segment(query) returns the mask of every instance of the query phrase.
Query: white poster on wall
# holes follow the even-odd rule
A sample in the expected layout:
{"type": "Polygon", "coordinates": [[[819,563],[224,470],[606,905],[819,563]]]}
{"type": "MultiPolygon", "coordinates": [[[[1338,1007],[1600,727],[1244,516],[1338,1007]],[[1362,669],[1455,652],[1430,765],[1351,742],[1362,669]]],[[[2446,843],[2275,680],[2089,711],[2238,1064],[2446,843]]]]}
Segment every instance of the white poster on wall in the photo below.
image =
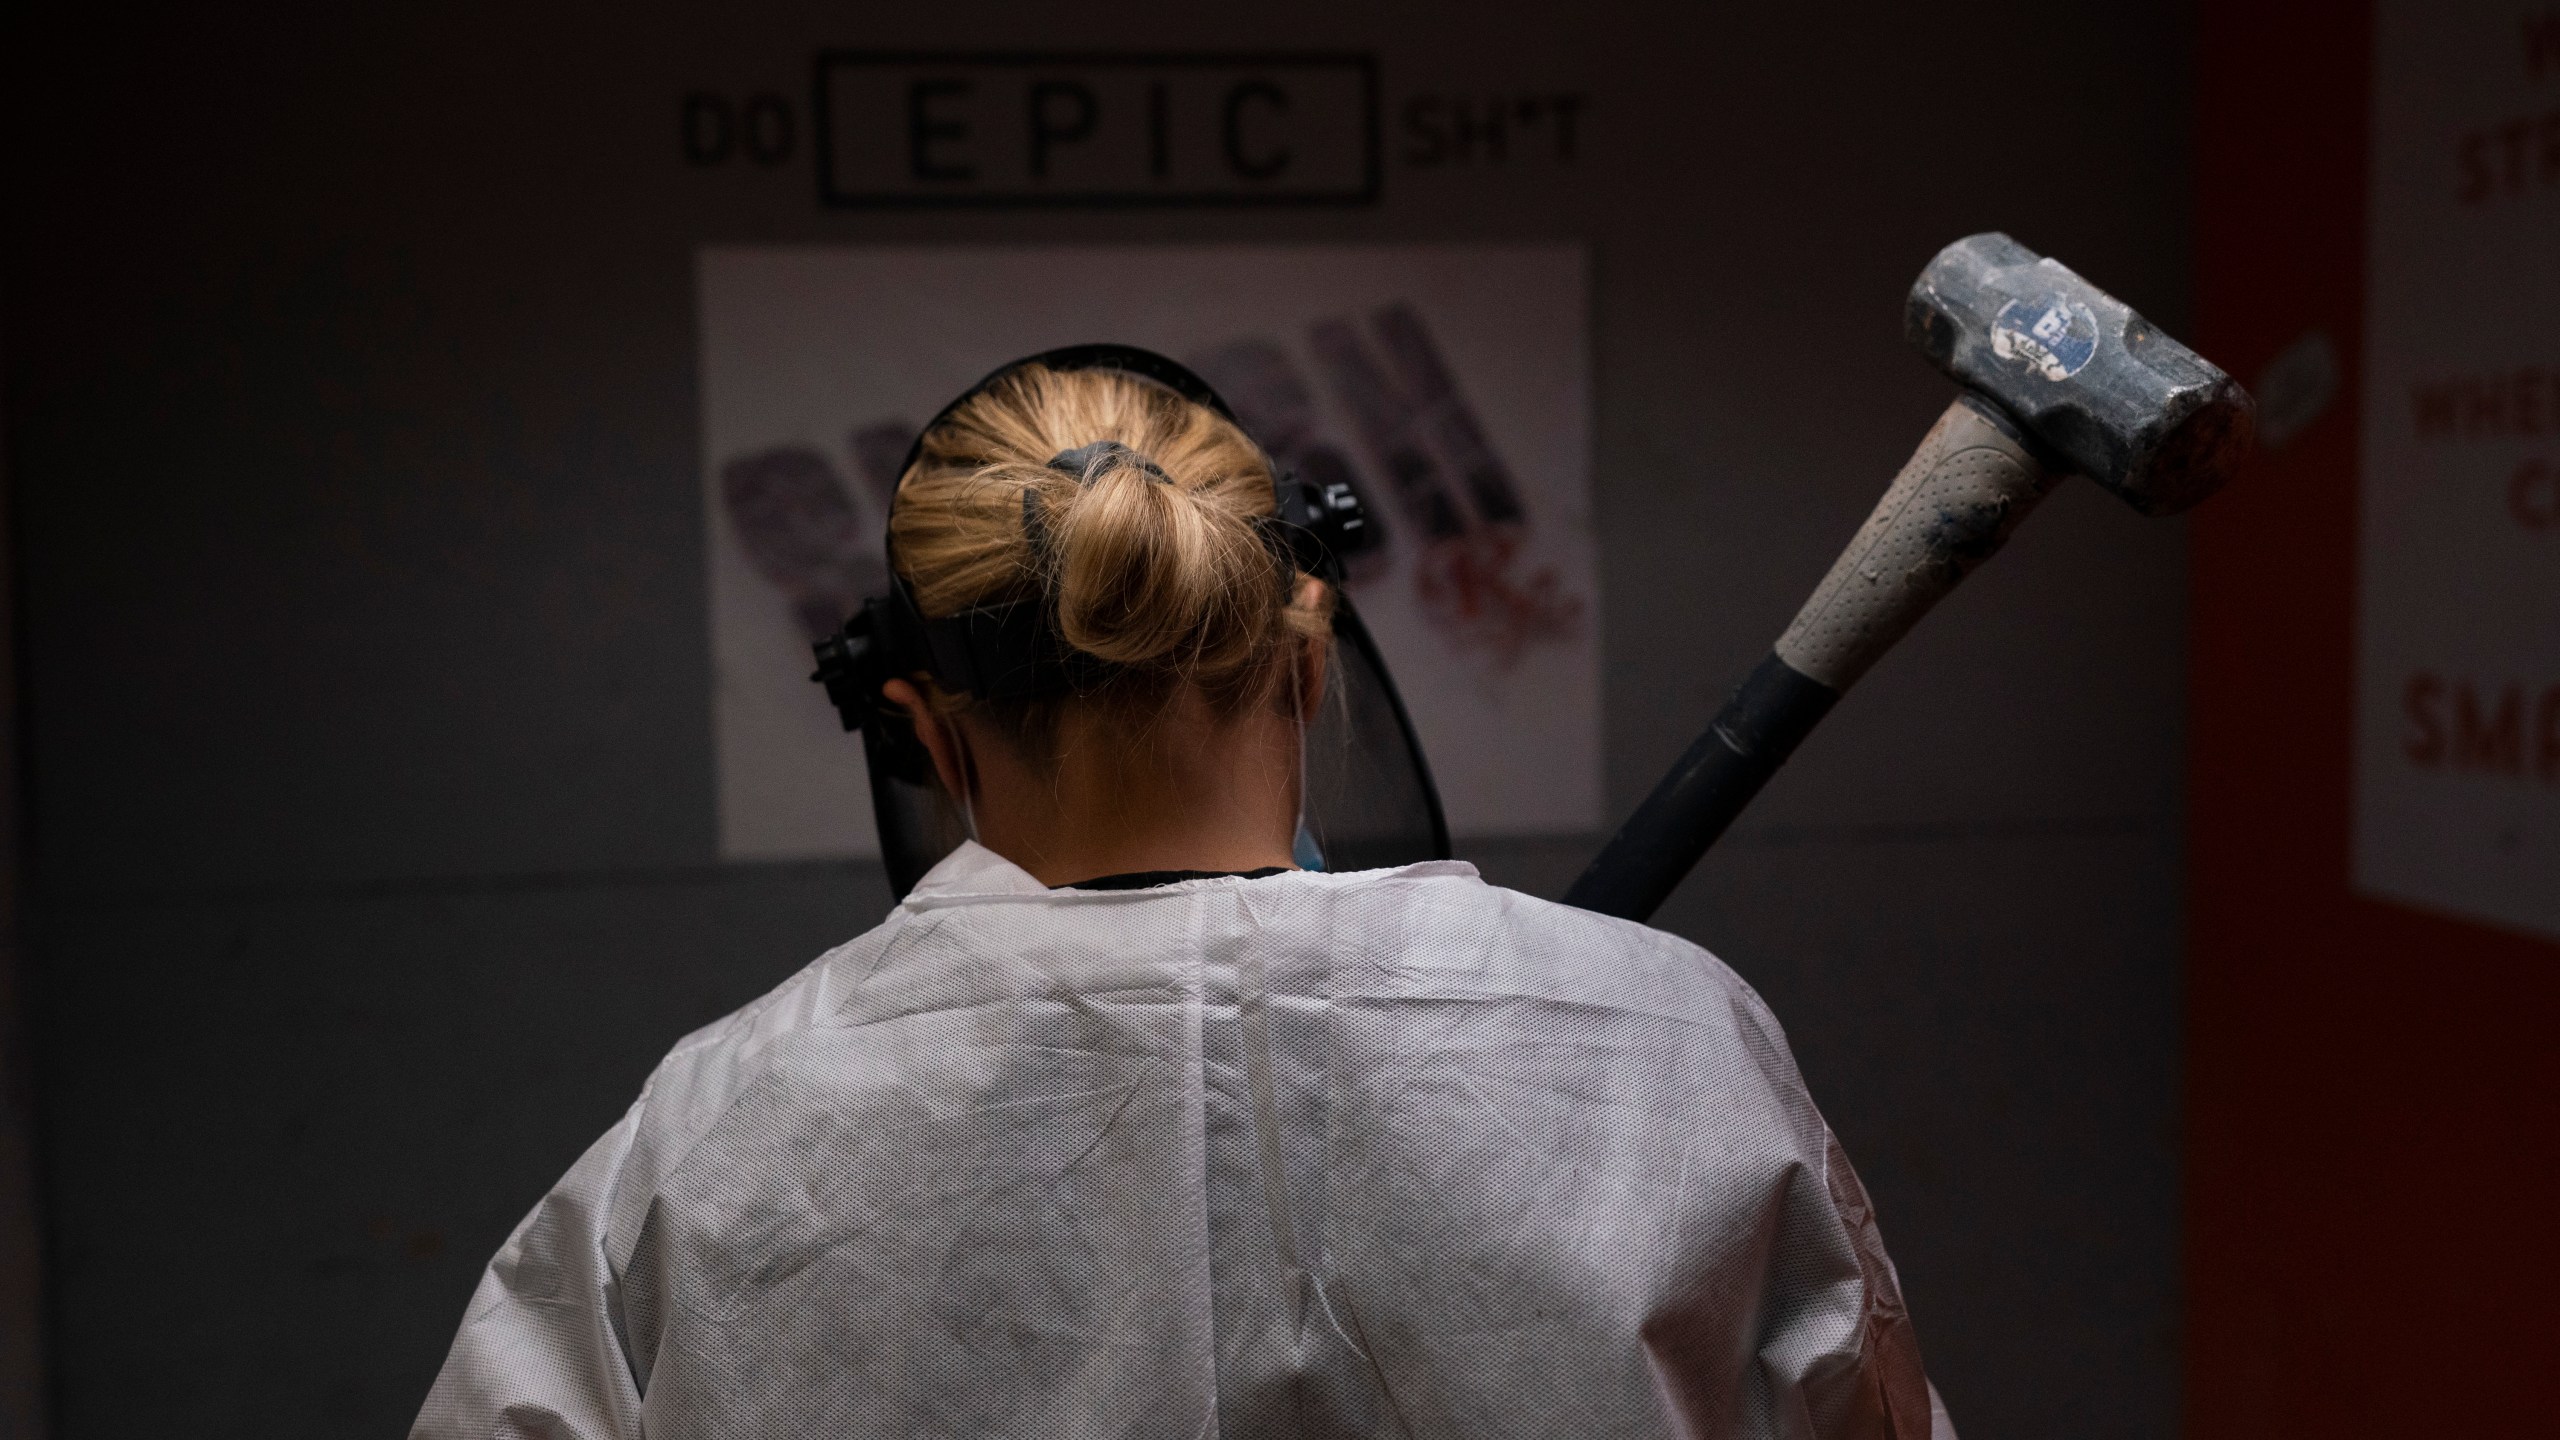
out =
{"type": "Polygon", "coordinates": [[[2376,15],[2363,428],[2355,869],[2359,888],[2380,897],[2560,937],[2560,12],[2517,0],[2383,0],[2376,15]]]}
{"type": "Polygon", "coordinates": [[[996,365],[1049,347],[1106,339],[1157,349],[1199,368],[1286,466],[1349,476],[1387,531],[1387,546],[1350,585],[1413,714],[1457,836],[1591,832],[1601,824],[1597,574],[1589,516],[1586,262],[1576,246],[1230,246],[1185,247],[713,247],[697,260],[720,852],[728,860],[869,856],[878,853],[860,750],[809,676],[811,642],[884,584],[880,531],[896,470],[918,425],[996,365]]]}

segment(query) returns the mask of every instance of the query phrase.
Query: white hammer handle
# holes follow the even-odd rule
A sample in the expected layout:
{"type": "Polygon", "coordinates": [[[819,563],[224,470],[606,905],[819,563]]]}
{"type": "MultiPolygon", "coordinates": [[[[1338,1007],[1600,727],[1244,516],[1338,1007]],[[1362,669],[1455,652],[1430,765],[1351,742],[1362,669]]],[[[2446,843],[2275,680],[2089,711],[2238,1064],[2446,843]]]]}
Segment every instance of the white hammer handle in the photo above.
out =
{"type": "Polygon", "coordinates": [[[1969,572],[1994,553],[2057,479],[2023,447],[2010,425],[1984,402],[1965,395],[1949,405],[1774,648],[1786,665],[1836,692],[1844,692],[1969,572]]]}

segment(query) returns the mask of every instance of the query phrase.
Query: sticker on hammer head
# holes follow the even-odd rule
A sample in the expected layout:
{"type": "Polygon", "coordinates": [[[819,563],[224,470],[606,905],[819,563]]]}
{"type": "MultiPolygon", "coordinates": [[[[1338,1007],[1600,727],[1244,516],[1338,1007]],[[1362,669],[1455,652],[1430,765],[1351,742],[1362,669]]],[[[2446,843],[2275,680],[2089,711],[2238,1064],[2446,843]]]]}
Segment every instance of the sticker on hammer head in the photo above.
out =
{"type": "Polygon", "coordinates": [[[2077,373],[2093,358],[2098,342],[2098,327],[2090,308],[2057,292],[2040,300],[2012,299],[1999,310],[1991,329],[1991,344],[1995,355],[2058,383],[2077,373]]]}

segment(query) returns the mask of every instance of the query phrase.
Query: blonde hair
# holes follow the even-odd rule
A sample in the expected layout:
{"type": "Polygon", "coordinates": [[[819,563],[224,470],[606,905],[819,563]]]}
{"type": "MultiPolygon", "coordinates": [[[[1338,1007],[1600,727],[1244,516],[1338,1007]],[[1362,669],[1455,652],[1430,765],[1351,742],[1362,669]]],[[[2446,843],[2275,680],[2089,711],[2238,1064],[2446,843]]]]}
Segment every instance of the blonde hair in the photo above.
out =
{"type": "MultiPolygon", "coordinates": [[[[971,398],[925,434],[916,464],[901,478],[890,530],[894,563],[924,615],[935,617],[1017,600],[1048,597],[1060,637],[1075,651],[1108,664],[1083,698],[1160,699],[1178,685],[1196,685],[1225,709],[1268,700],[1307,638],[1328,636],[1331,594],[1318,586],[1314,604],[1294,602],[1299,577],[1256,520],[1275,512],[1274,478],[1267,457],[1233,422],[1161,385],[1112,368],[1057,370],[1022,366],[971,398]],[[1051,468],[1052,459],[1099,442],[1127,447],[1092,451],[1080,474],[1051,468]]],[[[1020,720],[1055,714],[1054,702],[1032,701],[1020,720]]],[[[936,687],[935,704],[948,710],[960,702],[936,687]]]]}

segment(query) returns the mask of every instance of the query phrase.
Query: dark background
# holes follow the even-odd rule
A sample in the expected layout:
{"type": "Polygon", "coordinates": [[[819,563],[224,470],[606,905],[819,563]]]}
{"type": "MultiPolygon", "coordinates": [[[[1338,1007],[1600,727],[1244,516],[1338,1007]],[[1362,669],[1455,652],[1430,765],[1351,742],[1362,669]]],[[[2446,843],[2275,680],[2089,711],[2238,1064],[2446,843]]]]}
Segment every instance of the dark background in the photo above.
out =
{"type": "MultiPolygon", "coordinates": [[[[737,242],[1578,239],[1590,246],[1609,795],[1632,805],[1778,631],[1948,395],[1899,338],[1900,296],[1940,244],[1993,227],[2060,256],[2176,333],[2190,333],[2189,19],[2177,4],[1832,6],[977,7],[589,5],[125,10],[12,24],[3,346],[26,787],[23,922],[55,1431],[66,1437],[398,1434],[416,1410],[485,1258],[682,1034],[761,992],[883,911],[872,866],[716,864],[691,283],[696,246],[737,242]],[[1301,210],[823,211],[805,145],[785,164],[689,165],[679,129],[688,92],[803,98],[825,47],[1354,50],[1378,58],[1388,130],[1377,203],[1301,210]],[[1395,123],[1412,98],[1583,95],[1576,152],[1415,165],[1395,123]]],[[[1969,1436],[2165,1436],[2177,1427],[2184,532],[2072,485],[1841,709],[1663,916],[1763,990],[1876,1197],[1934,1376],[1969,1436]]],[[[1599,837],[1462,846],[1497,881],[1557,894],[1599,837]]]]}

